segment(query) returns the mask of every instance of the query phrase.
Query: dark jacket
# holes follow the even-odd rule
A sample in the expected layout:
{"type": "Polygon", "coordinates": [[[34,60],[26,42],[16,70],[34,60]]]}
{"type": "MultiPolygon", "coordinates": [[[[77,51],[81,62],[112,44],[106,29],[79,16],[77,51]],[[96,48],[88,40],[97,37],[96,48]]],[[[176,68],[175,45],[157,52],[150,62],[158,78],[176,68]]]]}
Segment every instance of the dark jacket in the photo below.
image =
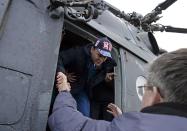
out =
{"type": "Polygon", "coordinates": [[[71,93],[75,94],[77,93],[84,88],[87,82],[88,74],[88,66],[89,64],[93,64],[91,58],[90,52],[91,48],[91,45],[86,45],[88,46],[78,47],[73,48],[60,52],[58,61],[57,72],[61,72],[65,73],[65,71],[70,73],[74,73],[76,76],[76,81],[72,83],[70,83],[72,88],[71,93]]]}
{"type": "Polygon", "coordinates": [[[180,108],[176,108],[175,104],[171,104],[170,106],[163,104],[160,105],[159,108],[160,111],[165,110],[166,112],[161,113],[154,111],[156,107],[150,107],[150,110],[147,112],[142,110],[142,112],[133,112],[125,113],[122,115],[116,118],[111,122],[108,122],[100,120],[94,120],[84,116],[79,112],[77,110],[75,101],[69,92],[61,92],[57,97],[53,108],[53,112],[48,121],[51,130],[54,131],[187,131],[187,106],[185,105],[180,105],[180,108]]]}
{"type": "Polygon", "coordinates": [[[92,88],[94,87],[103,81],[105,81],[104,80],[106,73],[106,72],[110,72],[111,69],[116,65],[115,61],[109,58],[102,64],[101,69],[96,71],[97,72],[90,77],[90,72],[91,74],[90,65],[94,65],[92,60],[91,57],[91,49],[92,45],[90,45],[90,44],[85,46],[72,48],[64,51],[60,52],[58,61],[57,72],[61,72],[65,73],[65,71],[72,73],[75,73],[76,77],[76,81],[72,83],[70,83],[72,88],[71,93],[74,94],[78,93],[81,89],[86,88],[85,90],[91,95],[90,92],[92,92],[92,88]]]}
{"type": "Polygon", "coordinates": [[[92,77],[88,83],[89,91],[89,97],[95,101],[105,102],[106,101],[110,101],[110,102],[114,101],[114,80],[113,80],[109,82],[105,82],[105,77],[107,72],[108,73],[114,72],[114,67],[118,65],[116,63],[113,59],[109,58],[102,64],[102,65],[100,69],[96,70],[96,72],[95,76],[92,77]]]}

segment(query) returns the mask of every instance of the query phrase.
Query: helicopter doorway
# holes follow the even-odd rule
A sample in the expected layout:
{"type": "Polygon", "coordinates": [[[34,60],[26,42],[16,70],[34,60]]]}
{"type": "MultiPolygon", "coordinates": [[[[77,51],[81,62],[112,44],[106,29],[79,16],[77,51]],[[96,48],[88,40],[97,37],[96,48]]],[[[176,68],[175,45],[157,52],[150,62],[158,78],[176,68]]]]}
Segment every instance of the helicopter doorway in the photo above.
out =
{"type": "MultiPolygon", "coordinates": [[[[114,103],[114,80],[106,84],[104,81],[101,82],[96,86],[92,89],[92,97],[89,97],[90,102],[91,106],[90,113],[91,111],[91,118],[96,119],[102,120],[106,120],[111,121],[113,118],[113,116],[107,112],[107,105],[110,103],[114,103]]],[[[90,44],[94,43],[95,42],[89,39],[89,38],[87,39],[82,37],[74,32],[68,31],[70,30],[65,29],[62,33],[61,47],[60,48],[59,52],[68,50],[68,49],[80,47],[89,45],[90,44]]],[[[53,89],[53,92],[51,104],[51,109],[58,92],[55,86],[53,89]]],[[[112,55],[113,57],[115,53],[115,52],[113,50],[112,55]]],[[[111,70],[113,72],[114,70],[115,69],[111,70]]],[[[55,83],[54,85],[56,85],[55,83]]],[[[51,111],[50,112],[51,114],[51,111]]]]}

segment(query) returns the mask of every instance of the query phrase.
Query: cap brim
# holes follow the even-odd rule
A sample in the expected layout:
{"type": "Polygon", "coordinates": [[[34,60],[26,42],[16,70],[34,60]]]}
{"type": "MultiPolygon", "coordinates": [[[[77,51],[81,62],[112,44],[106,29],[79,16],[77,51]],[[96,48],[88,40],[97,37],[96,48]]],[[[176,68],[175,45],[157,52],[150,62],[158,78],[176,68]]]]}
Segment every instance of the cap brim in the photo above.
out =
{"type": "Polygon", "coordinates": [[[105,56],[106,57],[112,58],[111,53],[100,49],[97,49],[101,55],[105,56]]]}

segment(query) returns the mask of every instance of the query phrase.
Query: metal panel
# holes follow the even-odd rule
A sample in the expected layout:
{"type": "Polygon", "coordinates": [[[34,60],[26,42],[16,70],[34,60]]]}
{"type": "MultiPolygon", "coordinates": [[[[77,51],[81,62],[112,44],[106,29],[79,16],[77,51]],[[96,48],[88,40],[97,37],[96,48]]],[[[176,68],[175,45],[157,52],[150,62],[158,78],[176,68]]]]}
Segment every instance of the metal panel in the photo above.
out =
{"type": "Polygon", "coordinates": [[[123,71],[122,69],[123,78],[125,78],[122,91],[123,96],[122,97],[122,107],[124,111],[138,111],[141,107],[141,102],[139,98],[138,98],[136,86],[136,81],[139,76],[143,76],[146,77],[147,69],[146,70],[147,64],[148,63],[146,63],[137,57],[130,53],[126,51],[122,51],[120,52],[125,54],[124,60],[122,60],[124,67],[123,71]],[[127,75],[129,76],[126,76],[127,75]]]}
{"type": "Polygon", "coordinates": [[[0,131],[15,131],[14,128],[13,128],[10,126],[1,126],[0,124],[0,131]]]}
{"type": "Polygon", "coordinates": [[[121,75],[121,68],[120,57],[119,52],[117,48],[113,47],[112,58],[116,61],[117,65],[118,66],[114,68],[114,71],[117,76],[115,76],[115,85],[114,83],[115,90],[114,94],[115,98],[115,104],[117,104],[120,108],[121,106],[121,101],[122,103],[121,98],[121,85],[122,87],[121,82],[122,81],[121,78],[122,80],[121,75]]]}
{"type": "Polygon", "coordinates": [[[125,71],[126,65],[126,58],[124,57],[126,57],[123,49],[121,47],[120,50],[120,54],[121,60],[120,58],[121,62],[120,60],[121,70],[121,78],[122,76],[121,82],[121,86],[122,84],[121,89],[121,93],[120,91],[121,95],[121,108],[125,113],[126,109],[125,110],[126,106],[125,108],[126,105],[126,99],[127,101],[126,96],[126,79],[127,81],[126,76],[126,69],[125,71]]]}
{"type": "Polygon", "coordinates": [[[10,5],[10,0],[1,0],[0,3],[0,30],[6,13],[8,9],[9,3],[10,5]]]}
{"type": "Polygon", "coordinates": [[[1,82],[0,95],[0,104],[1,102],[0,111],[0,124],[11,124],[15,123],[20,120],[23,115],[25,108],[30,85],[30,78],[31,76],[18,72],[4,68],[0,67],[0,78],[1,82]]]}
{"type": "MultiPolygon", "coordinates": [[[[1,128],[0,129],[9,131],[13,130],[20,131],[42,131],[46,129],[47,120],[51,97],[51,95],[55,77],[57,61],[61,39],[62,28],[64,19],[54,20],[50,18],[46,9],[49,4],[49,0],[13,0],[9,9],[6,22],[3,28],[3,33],[0,40],[0,67],[5,68],[12,71],[2,71],[5,73],[0,73],[0,78],[2,78],[6,75],[8,76],[12,75],[12,83],[16,83],[14,87],[7,79],[3,84],[3,88],[0,86],[2,93],[14,88],[14,96],[18,100],[20,100],[20,104],[18,101],[18,106],[14,105],[9,106],[5,105],[5,107],[11,107],[18,109],[18,114],[14,114],[15,116],[11,114],[16,112],[14,111],[8,115],[4,115],[4,120],[1,119],[4,125],[0,124],[1,128]],[[33,77],[23,76],[29,79],[28,85],[25,85],[23,90],[22,80],[20,78],[21,74],[28,74],[33,77]],[[25,105],[25,109],[19,109],[25,105]],[[25,96],[27,101],[21,99],[25,98],[25,96]],[[22,96],[19,94],[22,93],[22,96]],[[10,126],[11,128],[7,127],[10,126]]],[[[4,112],[4,109],[0,108],[0,113],[4,112]]],[[[10,98],[13,94],[9,93],[10,98]]],[[[7,112],[11,112],[10,108],[7,112]]]]}

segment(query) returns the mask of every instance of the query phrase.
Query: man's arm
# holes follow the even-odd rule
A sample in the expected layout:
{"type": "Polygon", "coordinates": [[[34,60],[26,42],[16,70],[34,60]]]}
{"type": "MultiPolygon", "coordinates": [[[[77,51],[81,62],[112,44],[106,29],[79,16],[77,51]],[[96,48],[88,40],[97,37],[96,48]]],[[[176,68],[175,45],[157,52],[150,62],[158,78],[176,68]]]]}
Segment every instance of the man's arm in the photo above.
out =
{"type": "Polygon", "coordinates": [[[103,68],[106,72],[107,73],[113,72],[115,66],[117,66],[117,64],[114,59],[110,58],[106,58],[108,59],[104,62],[102,66],[103,66],[103,68]]]}
{"type": "Polygon", "coordinates": [[[50,117],[49,116],[49,121],[48,121],[50,129],[53,131],[106,131],[109,129],[110,123],[105,121],[100,121],[94,120],[84,116],[78,111],[77,110],[76,102],[75,101],[69,92],[70,90],[70,86],[68,82],[67,83],[67,78],[63,73],[62,75],[62,83],[58,85],[57,86],[59,93],[56,99],[53,107],[53,111],[50,117]]]}
{"type": "Polygon", "coordinates": [[[66,66],[70,64],[74,61],[76,54],[75,56],[75,52],[76,52],[74,48],[69,49],[64,51],[61,51],[59,54],[57,68],[57,72],[61,72],[65,73],[65,67],[63,66],[66,66]]]}
{"type": "Polygon", "coordinates": [[[94,120],[84,116],[78,111],[77,112],[76,102],[68,91],[64,92],[65,91],[61,92],[60,92],[57,97],[54,104],[53,111],[52,115],[49,117],[49,121],[48,122],[51,130],[54,131],[107,131],[110,125],[110,123],[106,121],[100,121],[94,120]]]}
{"type": "Polygon", "coordinates": [[[115,75],[116,75],[114,72],[114,67],[117,66],[117,65],[114,59],[109,58],[103,63],[103,67],[106,73],[105,77],[105,81],[108,82],[109,82],[113,80],[115,75]]]}
{"type": "Polygon", "coordinates": [[[76,79],[76,78],[75,74],[71,72],[67,72],[65,69],[65,67],[67,67],[69,65],[73,64],[73,63],[77,57],[76,58],[77,54],[76,56],[77,50],[77,48],[73,48],[63,51],[60,52],[59,55],[57,67],[57,82],[58,84],[61,83],[62,79],[60,74],[62,73],[66,73],[67,77],[68,75],[68,79],[70,82],[74,82],[76,79]]]}

